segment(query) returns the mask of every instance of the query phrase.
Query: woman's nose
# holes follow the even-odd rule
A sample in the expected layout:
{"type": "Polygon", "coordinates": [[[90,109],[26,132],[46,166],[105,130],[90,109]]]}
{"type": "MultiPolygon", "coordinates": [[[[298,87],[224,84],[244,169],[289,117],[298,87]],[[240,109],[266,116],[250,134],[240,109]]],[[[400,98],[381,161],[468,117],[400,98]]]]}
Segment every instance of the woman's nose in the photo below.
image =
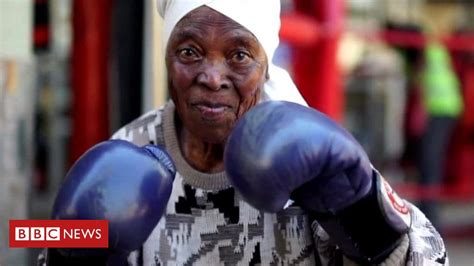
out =
{"type": "Polygon", "coordinates": [[[204,64],[202,71],[198,74],[197,78],[197,82],[202,85],[211,90],[217,91],[223,89],[227,89],[231,87],[231,83],[228,77],[228,72],[227,67],[224,63],[216,62],[212,62],[214,63],[204,64]]]}

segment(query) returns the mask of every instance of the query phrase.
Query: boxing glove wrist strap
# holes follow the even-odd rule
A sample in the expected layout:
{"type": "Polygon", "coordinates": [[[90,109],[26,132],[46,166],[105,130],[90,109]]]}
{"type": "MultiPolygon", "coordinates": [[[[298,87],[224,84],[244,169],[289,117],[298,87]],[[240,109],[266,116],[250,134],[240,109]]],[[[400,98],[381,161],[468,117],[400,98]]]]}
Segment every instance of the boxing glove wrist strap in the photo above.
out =
{"type": "Polygon", "coordinates": [[[349,258],[364,265],[381,263],[397,247],[401,240],[403,235],[409,230],[411,219],[410,210],[404,201],[399,198],[379,173],[374,170],[373,185],[370,192],[363,198],[352,205],[336,213],[312,213],[317,221],[344,253],[349,258]]]}

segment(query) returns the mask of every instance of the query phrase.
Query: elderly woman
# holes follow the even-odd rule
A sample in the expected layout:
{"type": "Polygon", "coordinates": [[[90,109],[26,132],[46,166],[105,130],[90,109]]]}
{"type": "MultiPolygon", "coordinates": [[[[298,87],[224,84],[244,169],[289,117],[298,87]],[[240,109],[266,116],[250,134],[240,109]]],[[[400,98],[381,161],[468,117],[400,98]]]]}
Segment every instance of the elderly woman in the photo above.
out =
{"type": "MultiPolygon", "coordinates": [[[[372,166],[361,149],[348,134],[322,115],[305,107],[304,102],[287,73],[271,64],[274,52],[278,44],[279,16],[279,0],[158,0],[159,11],[164,19],[164,39],[170,101],[162,108],[149,112],[118,131],[112,138],[130,141],[139,146],[154,144],[163,146],[169,154],[177,169],[169,201],[164,203],[164,214],[139,249],[126,255],[129,265],[352,265],[356,264],[411,265],[447,265],[448,261],[443,243],[439,235],[418,209],[405,201],[401,201],[372,166]],[[309,147],[310,156],[286,156],[284,152],[271,152],[280,143],[287,143],[288,139],[296,139],[292,146],[309,147]],[[341,182],[339,170],[346,164],[350,165],[343,175],[351,184],[341,182]],[[315,154],[318,146],[338,148],[315,154]],[[325,182],[314,182],[314,175],[318,173],[325,182]],[[257,140],[251,130],[263,132],[257,140]],[[268,170],[266,161],[278,161],[268,170]],[[294,101],[271,105],[276,100],[294,101]],[[295,203],[288,202],[290,194],[295,203]],[[287,157],[280,160],[275,154],[287,157]],[[287,181],[292,174],[295,178],[287,181]]],[[[63,252],[62,262],[74,262],[74,254],[66,257],[63,252]]],[[[52,257],[61,255],[51,250],[52,257]]],[[[80,262],[88,260],[82,256],[80,262]]]]}

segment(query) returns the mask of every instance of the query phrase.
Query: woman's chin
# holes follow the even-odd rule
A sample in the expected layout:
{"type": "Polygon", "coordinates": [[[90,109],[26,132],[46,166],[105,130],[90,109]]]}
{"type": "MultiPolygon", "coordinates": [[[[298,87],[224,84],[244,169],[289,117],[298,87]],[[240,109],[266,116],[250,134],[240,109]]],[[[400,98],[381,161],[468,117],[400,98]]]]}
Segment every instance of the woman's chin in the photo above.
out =
{"type": "Polygon", "coordinates": [[[202,132],[202,131],[198,133],[198,137],[206,143],[213,144],[225,144],[226,141],[230,133],[230,130],[224,129],[218,129],[211,132],[202,132]]]}

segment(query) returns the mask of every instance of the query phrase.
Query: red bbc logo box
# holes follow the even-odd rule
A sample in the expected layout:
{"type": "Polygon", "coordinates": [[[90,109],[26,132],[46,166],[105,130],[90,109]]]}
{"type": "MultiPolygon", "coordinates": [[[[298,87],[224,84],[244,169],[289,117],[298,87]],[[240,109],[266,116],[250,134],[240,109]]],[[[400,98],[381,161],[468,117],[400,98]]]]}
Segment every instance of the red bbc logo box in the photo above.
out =
{"type": "Polygon", "coordinates": [[[104,220],[10,220],[9,225],[9,243],[11,248],[43,248],[47,247],[70,248],[108,248],[108,221],[104,220]]]}

